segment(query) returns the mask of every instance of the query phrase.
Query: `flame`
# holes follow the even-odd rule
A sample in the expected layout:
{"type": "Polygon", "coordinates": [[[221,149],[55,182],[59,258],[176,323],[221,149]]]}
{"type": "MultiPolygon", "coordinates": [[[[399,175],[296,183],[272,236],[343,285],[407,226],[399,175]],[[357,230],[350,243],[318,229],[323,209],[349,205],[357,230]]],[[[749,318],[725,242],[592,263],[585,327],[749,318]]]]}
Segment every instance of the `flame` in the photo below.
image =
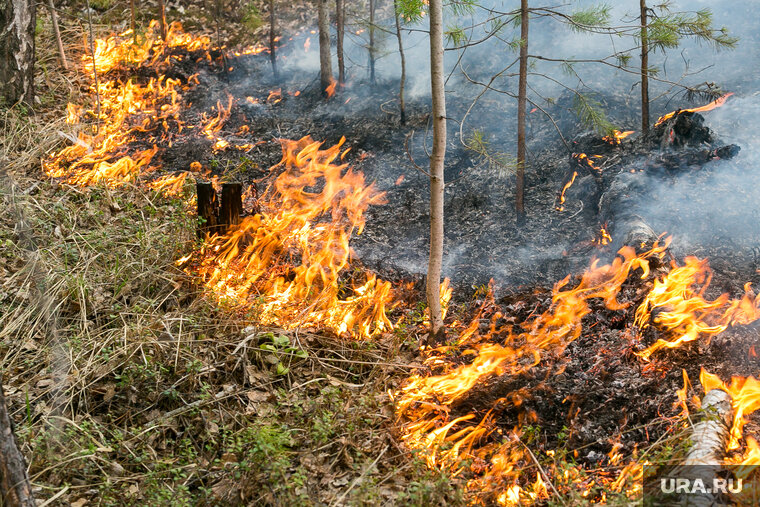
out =
{"type": "Polygon", "coordinates": [[[266,100],[266,102],[271,104],[275,104],[279,103],[282,99],[283,98],[282,93],[282,88],[277,88],[279,89],[271,90],[266,100]]]}
{"type": "MultiPolygon", "coordinates": [[[[90,85],[90,95],[100,97],[100,112],[93,108],[86,111],[87,115],[97,120],[99,124],[96,134],[80,132],[74,140],[75,144],[64,148],[43,163],[44,169],[50,177],[63,179],[66,183],[85,186],[102,182],[113,187],[132,181],[152,171],[151,163],[158,150],[156,145],[130,153],[129,146],[138,133],[149,133],[157,141],[171,141],[171,131],[181,132],[182,125],[179,119],[180,107],[180,92],[198,80],[196,75],[189,77],[184,85],[180,80],[162,76],[142,82],[112,77],[109,73],[123,65],[143,66],[156,66],[168,59],[167,53],[170,48],[182,48],[187,51],[207,50],[210,44],[207,37],[197,37],[182,33],[180,23],[171,23],[165,42],[160,39],[158,24],[154,21],[150,25],[141,43],[134,44],[130,32],[95,41],[94,67],[101,76],[99,83],[90,85]]],[[[77,124],[83,115],[83,108],[70,104],[67,109],[67,123],[77,124]]],[[[85,71],[92,73],[93,61],[92,55],[84,55],[83,60],[85,71]]]]}
{"type": "Polygon", "coordinates": [[[733,92],[726,94],[711,102],[703,106],[689,109],[680,109],[669,113],[659,118],[654,126],[658,126],[682,112],[707,112],[719,107],[723,106],[728,98],[733,95],[733,92]]]}
{"type": "Polygon", "coordinates": [[[611,243],[612,239],[607,229],[608,226],[606,222],[605,224],[601,226],[599,231],[597,232],[596,236],[592,241],[592,243],[598,246],[605,246],[611,243]]]}
{"type": "MultiPolygon", "coordinates": [[[[469,346],[462,355],[469,358],[467,363],[449,367],[446,358],[450,350],[445,347],[434,350],[425,365],[446,368],[442,373],[428,376],[418,373],[409,378],[396,396],[397,417],[402,428],[402,439],[410,449],[422,451],[430,467],[450,468],[454,474],[470,460],[482,469],[482,476],[471,487],[497,489],[496,500],[505,505],[513,504],[520,493],[511,484],[517,477],[517,464],[523,457],[523,450],[511,441],[504,443],[483,443],[495,430],[492,411],[481,418],[472,413],[450,418],[451,407],[474,387],[497,375],[517,375],[537,365],[546,354],[561,354],[567,345],[582,334],[582,318],[590,312],[588,300],[600,298],[609,309],[618,310],[628,307],[616,300],[622,285],[632,273],[640,270],[642,279],[649,276],[649,259],[663,259],[670,239],[661,244],[657,243],[648,251],[639,255],[630,247],[623,247],[613,263],[601,266],[595,260],[574,288],[566,289],[569,277],[554,286],[551,307],[531,321],[522,324],[521,333],[509,325],[496,325],[502,316],[499,311],[493,316],[491,328],[485,336],[477,335],[482,314],[478,313],[471,324],[459,337],[460,343],[469,346]]],[[[493,405],[518,407],[521,403],[520,393],[512,393],[506,398],[499,400],[493,405]]]]}
{"type": "Polygon", "coordinates": [[[178,196],[182,190],[189,173],[185,171],[176,174],[163,176],[149,183],[149,187],[167,197],[171,197],[178,196]]]}
{"type": "Polygon", "coordinates": [[[571,178],[563,187],[557,198],[557,203],[554,208],[558,211],[564,211],[564,204],[566,201],[566,197],[565,195],[568,189],[574,184],[575,180],[578,175],[578,171],[574,171],[571,178]]]}
{"type": "Polygon", "coordinates": [[[309,325],[330,329],[338,334],[365,338],[392,329],[385,312],[392,304],[390,283],[377,279],[373,274],[365,273],[362,280],[352,282],[349,288],[344,288],[343,276],[350,257],[349,239],[353,232],[361,233],[364,225],[364,213],[369,206],[383,202],[382,194],[377,193],[373,185],[366,185],[361,174],[334,163],[345,140],[325,150],[321,149],[321,144],[307,137],[297,141],[282,140],[283,158],[277,166],[286,169],[275,179],[272,192],[259,201],[263,213],[248,217],[227,233],[210,238],[198,254],[199,265],[188,269],[197,270],[208,288],[221,299],[255,307],[263,323],[276,324],[286,328],[309,325]],[[321,187],[321,191],[307,191],[315,186],[321,187]]]}
{"type": "Polygon", "coordinates": [[[749,284],[745,284],[745,295],[740,299],[731,299],[728,294],[723,294],[712,301],[705,299],[704,294],[709,286],[712,275],[707,261],[691,257],[686,257],[684,266],[678,266],[674,263],[670,272],[654,282],[654,286],[636,311],[635,324],[641,329],[645,329],[652,322],[676,337],[672,339],[660,339],[638,355],[646,360],[656,351],[663,348],[675,348],[704,336],[709,338],[722,332],[734,324],[748,324],[760,318],[760,296],[755,296],[749,284]],[[657,313],[653,319],[652,314],[656,309],[657,313]]]}
{"type": "MultiPolygon", "coordinates": [[[[104,74],[122,65],[156,64],[165,57],[163,48],[183,48],[190,52],[207,50],[210,46],[210,39],[206,36],[196,37],[183,32],[181,23],[177,22],[171,23],[167,32],[166,42],[161,39],[159,25],[157,20],[150,21],[150,23],[141,43],[135,44],[133,40],[131,30],[105,39],[97,39],[94,44],[94,66],[98,74],[104,74]]],[[[84,69],[90,75],[93,71],[93,55],[83,55],[84,69]]]]}
{"type": "MultiPolygon", "coordinates": [[[[706,393],[713,389],[721,389],[731,395],[734,415],[728,446],[728,451],[739,449],[741,440],[743,436],[743,428],[747,421],[746,417],[760,408],[760,381],[751,376],[747,378],[738,376],[732,377],[731,383],[727,385],[716,375],[711,374],[702,368],[700,374],[700,381],[706,393]]],[[[749,464],[744,462],[746,458],[757,459],[757,442],[754,441],[747,456],[743,458],[741,464],[749,464]]]]}
{"type": "Polygon", "coordinates": [[[202,123],[201,130],[208,139],[215,140],[218,138],[216,134],[220,131],[224,124],[229,118],[234,99],[231,95],[228,94],[227,99],[227,106],[225,107],[221,101],[217,101],[217,115],[211,119],[203,112],[201,123],[202,123]]]}
{"type": "Polygon", "coordinates": [[[634,131],[626,131],[622,132],[618,130],[614,130],[611,136],[604,136],[602,139],[610,144],[615,145],[620,145],[623,139],[634,133],[634,131]]]}
{"type": "Polygon", "coordinates": [[[331,82],[325,90],[327,94],[328,98],[330,98],[334,96],[338,82],[333,78],[331,78],[331,82]]]}

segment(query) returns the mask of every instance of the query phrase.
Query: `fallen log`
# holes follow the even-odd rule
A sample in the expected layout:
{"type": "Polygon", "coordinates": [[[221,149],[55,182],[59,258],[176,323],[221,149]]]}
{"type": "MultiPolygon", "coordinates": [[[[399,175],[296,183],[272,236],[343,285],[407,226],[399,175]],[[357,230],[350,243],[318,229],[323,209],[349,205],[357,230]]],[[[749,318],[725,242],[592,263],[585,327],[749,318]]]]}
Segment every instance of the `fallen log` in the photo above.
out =
{"type": "Polygon", "coordinates": [[[680,504],[691,507],[706,507],[718,505],[725,505],[726,499],[721,497],[721,491],[716,491],[712,488],[721,470],[733,419],[733,413],[731,395],[720,389],[713,389],[703,397],[700,420],[692,427],[691,446],[685,457],[681,466],[676,469],[676,477],[687,479],[694,489],[699,484],[704,485],[704,490],[683,495],[680,504]]]}
{"type": "Polygon", "coordinates": [[[0,505],[5,505],[9,507],[31,507],[36,506],[27,472],[26,464],[23,456],[19,450],[13,430],[13,424],[7,410],[2,384],[0,384],[0,505]]]}
{"type": "Polygon", "coordinates": [[[733,413],[730,395],[721,389],[713,389],[706,394],[702,401],[702,419],[693,426],[691,439],[692,445],[683,462],[683,466],[702,465],[718,465],[722,463],[733,419],[733,413]]]}

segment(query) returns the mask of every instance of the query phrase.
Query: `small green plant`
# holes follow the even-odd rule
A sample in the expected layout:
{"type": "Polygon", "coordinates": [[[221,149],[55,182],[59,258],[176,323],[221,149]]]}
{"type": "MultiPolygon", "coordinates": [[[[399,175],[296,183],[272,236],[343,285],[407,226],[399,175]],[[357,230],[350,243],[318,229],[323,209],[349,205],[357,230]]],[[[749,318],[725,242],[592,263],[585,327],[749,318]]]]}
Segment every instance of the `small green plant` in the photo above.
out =
{"type": "Polygon", "coordinates": [[[253,31],[263,25],[263,21],[257,8],[254,2],[250,2],[245,8],[243,16],[242,23],[249,31],[253,31]]]}
{"type": "Polygon", "coordinates": [[[113,6],[113,0],[90,0],[90,6],[94,9],[98,11],[105,11],[109,9],[113,6]]]}
{"type": "Polygon", "coordinates": [[[285,365],[290,365],[293,359],[304,359],[309,356],[304,350],[297,347],[292,346],[289,337],[281,334],[276,335],[273,333],[264,333],[259,337],[260,341],[259,349],[265,353],[263,357],[267,363],[272,364],[277,375],[285,375],[290,372],[290,367],[285,365]]]}

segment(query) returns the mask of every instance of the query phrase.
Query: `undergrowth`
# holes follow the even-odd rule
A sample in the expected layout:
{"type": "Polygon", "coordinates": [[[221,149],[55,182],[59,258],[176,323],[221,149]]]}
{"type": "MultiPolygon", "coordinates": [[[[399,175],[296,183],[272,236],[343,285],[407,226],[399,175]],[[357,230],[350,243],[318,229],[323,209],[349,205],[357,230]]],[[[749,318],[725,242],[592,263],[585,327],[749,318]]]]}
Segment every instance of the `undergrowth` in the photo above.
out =
{"type": "Polygon", "coordinates": [[[139,187],[78,189],[48,181],[4,178],[0,221],[0,352],[3,380],[17,432],[39,499],[59,495],[53,504],[145,505],[309,505],[326,504],[375,505],[379,503],[421,505],[462,503],[460,483],[429,469],[398,446],[393,431],[393,408],[386,391],[395,388],[408,369],[398,356],[410,336],[398,333],[375,343],[352,343],[316,334],[258,327],[250,316],[222,308],[202,293],[197,282],[175,266],[176,260],[196,246],[196,220],[186,207],[193,188],[173,200],[139,187]]]}

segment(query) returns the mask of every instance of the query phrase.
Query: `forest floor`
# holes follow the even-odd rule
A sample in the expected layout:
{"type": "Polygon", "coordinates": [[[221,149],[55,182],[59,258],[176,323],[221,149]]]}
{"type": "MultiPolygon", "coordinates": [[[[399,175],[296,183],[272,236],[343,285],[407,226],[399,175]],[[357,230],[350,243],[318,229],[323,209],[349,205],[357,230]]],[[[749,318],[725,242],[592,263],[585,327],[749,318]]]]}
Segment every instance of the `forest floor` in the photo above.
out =
{"type": "MultiPolygon", "coordinates": [[[[410,168],[397,116],[380,106],[393,98],[393,88],[377,90],[358,100],[328,107],[299,76],[281,85],[284,91],[303,90],[301,101],[289,95],[279,104],[266,103],[272,87],[265,56],[240,57],[224,73],[201,68],[200,84],[187,95],[182,117],[189,125],[231,94],[239,100],[224,129],[230,133],[250,124],[246,137],[257,146],[245,154],[211,151],[212,141],[196,137],[162,145],[160,160],[167,175],[198,161],[216,175],[266,184],[282,154],[279,138],[313,137],[331,146],[347,135],[348,162],[386,193],[387,205],[369,208],[366,229],[353,243],[358,262],[406,290],[390,317],[403,324],[370,340],[347,340],[314,325],[294,330],[260,323],[255,311],[245,312],[209,295],[199,280],[175,262],[199,248],[190,184],[171,197],[135,182],[115,188],[101,183],[84,189],[46,176],[39,162],[64,145],[66,103],[86,104],[89,78],[81,69],[82,6],[69,3],[63,11],[64,34],[75,71],[59,69],[48,20],[42,12],[38,37],[40,107],[32,114],[17,107],[3,110],[1,157],[7,169],[0,182],[0,352],[3,382],[37,496],[53,505],[414,505],[457,505],[494,499],[467,486],[479,474],[428,467],[425,455],[403,444],[394,397],[413,373],[440,373],[424,363],[418,347],[426,334],[421,277],[426,241],[425,178],[410,168]]],[[[513,391],[524,396],[524,410],[537,416],[522,437],[537,455],[519,462],[533,482],[538,470],[552,470],[556,480],[543,504],[575,505],[591,497],[625,505],[629,499],[596,476],[611,476],[623,467],[615,451],[666,461],[683,453],[685,418],[677,404],[683,369],[694,382],[703,366],[720,375],[751,374],[758,365],[752,328],[732,330],[707,349],[697,346],[676,351],[664,360],[644,364],[632,355],[643,346],[623,330],[650,279],[626,284],[621,299],[633,305],[621,315],[596,305],[585,323],[595,329],[525,376],[497,375],[452,406],[452,414],[487,413],[513,391]],[[642,392],[648,399],[631,403],[642,392]]],[[[546,120],[534,120],[536,170],[529,175],[529,226],[516,231],[508,194],[512,179],[478,161],[464,149],[453,149],[449,177],[462,179],[451,187],[446,201],[451,220],[448,269],[457,289],[447,322],[502,322],[496,308],[506,309],[508,323],[521,323],[551,307],[551,286],[569,273],[580,274],[594,255],[613,257],[590,242],[598,227],[595,215],[578,203],[589,182],[577,184],[574,207],[561,217],[553,211],[553,200],[568,162],[546,120]],[[484,293],[489,277],[497,278],[497,301],[491,305],[484,293]]],[[[256,20],[259,9],[237,5],[218,26],[199,2],[168,11],[192,33],[211,25],[210,36],[234,45],[262,41],[266,26],[256,20]]],[[[715,284],[737,296],[743,282],[756,278],[750,253],[717,275],[715,284]]],[[[95,7],[97,35],[109,35],[113,25],[128,18],[121,6],[102,0],[95,7]]],[[[315,12],[304,4],[283,11],[282,32],[307,32],[315,12]]],[[[410,101],[410,128],[426,129],[425,103],[410,101]]],[[[524,420],[508,407],[496,425],[505,434],[524,420]]],[[[199,69],[183,63],[173,71],[184,80],[199,69]]],[[[466,363],[468,351],[451,349],[452,363],[466,363]]],[[[425,150],[412,139],[410,151],[421,161],[425,150]]],[[[137,21],[146,25],[150,14],[142,11],[137,21]]]]}

